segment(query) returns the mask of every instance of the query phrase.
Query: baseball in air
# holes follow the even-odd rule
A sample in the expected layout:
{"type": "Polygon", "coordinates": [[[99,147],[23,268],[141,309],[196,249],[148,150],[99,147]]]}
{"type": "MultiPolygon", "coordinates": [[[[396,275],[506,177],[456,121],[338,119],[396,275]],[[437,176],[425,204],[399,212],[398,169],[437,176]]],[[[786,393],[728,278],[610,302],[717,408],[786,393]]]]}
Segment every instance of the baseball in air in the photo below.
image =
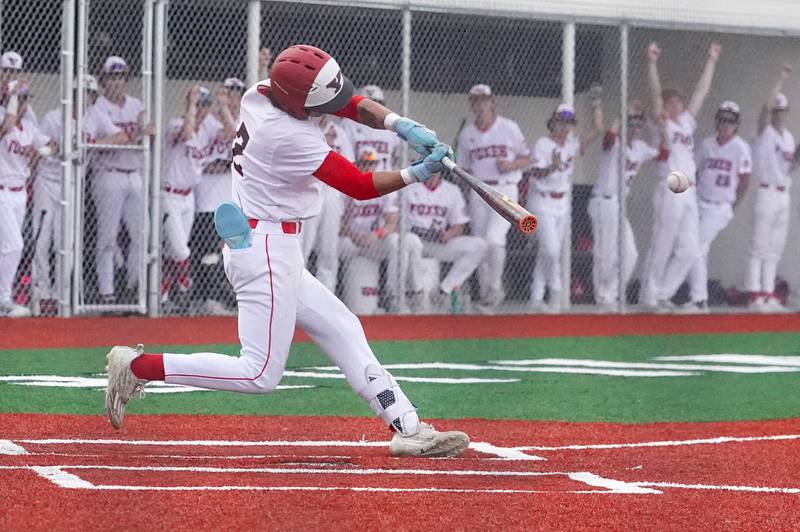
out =
{"type": "Polygon", "coordinates": [[[681,193],[685,191],[690,187],[690,183],[686,175],[682,172],[677,170],[671,172],[666,178],[668,187],[672,192],[677,193],[681,193]]]}

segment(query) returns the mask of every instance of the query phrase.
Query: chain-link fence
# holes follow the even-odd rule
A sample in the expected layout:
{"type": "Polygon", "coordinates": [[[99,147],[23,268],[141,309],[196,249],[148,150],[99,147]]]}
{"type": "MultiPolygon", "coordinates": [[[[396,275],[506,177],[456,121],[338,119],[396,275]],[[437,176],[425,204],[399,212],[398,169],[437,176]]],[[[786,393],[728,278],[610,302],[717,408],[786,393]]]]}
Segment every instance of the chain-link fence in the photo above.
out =
{"type": "MultiPolygon", "coordinates": [[[[788,242],[797,241],[795,209],[789,206],[788,166],[793,165],[794,144],[782,131],[795,129],[796,118],[771,96],[785,63],[800,50],[798,39],[694,30],[540,20],[528,13],[450,12],[385,5],[371,8],[312,3],[174,0],[27,2],[5,0],[3,4],[2,47],[21,54],[35,110],[46,134],[59,144],[66,128],[58,121],[47,130],[42,119],[51,108],[59,118],[68,99],[58,80],[61,72],[87,90],[75,92],[77,127],[84,139],[59,157],[42,157],[20,182],[34,185],[21,229],[25,249],[18,267],[11,265],[14,245],[5,244],[3,259],[15,274],[4,309],[12,303],[43,313],[126,311],[172,314],[235,314],[235,300],[222,268],[221,244],[213,229],[213,209],[231,196],[229,165],[241,94],[250,83],[266,76],[273,56],[292,43],[307,42],[329,51],[364,94],[428,125],[454,147],[459,164],[531,210],[540,219],[537,234],[528,238],[513,230],[462,183],[449,177],[378,200],[358,203],[326,188],[321,216],[305,221],[302,239],[307,268],[358,313],[466,313],[559,312],[784,310],[800,281],[795,267],[800,247],[783,244],[782,233],[789,227],[788,242]],[[692,186],[680,195],[667,190],[666,174],[682,169],[692,186]],[[70,42],[56,31],[71,3],[75,39],[70,42]],[[199,123],[194,135],[180,134],[187,119],[199,123]],[[769,98],[772,106],[759,123],[760,109],[769,98]]],[[[344,119],[325,118],[319,124],[330,146],[365,170],[403,168],[412,156],[394,134],[370,130],[344,119]]],[[[796,82],[787,78],[778,89],[793,102],[796,82]]],[[[8,80],[21,72],[3,63],[4,99],[8,80]]]]}

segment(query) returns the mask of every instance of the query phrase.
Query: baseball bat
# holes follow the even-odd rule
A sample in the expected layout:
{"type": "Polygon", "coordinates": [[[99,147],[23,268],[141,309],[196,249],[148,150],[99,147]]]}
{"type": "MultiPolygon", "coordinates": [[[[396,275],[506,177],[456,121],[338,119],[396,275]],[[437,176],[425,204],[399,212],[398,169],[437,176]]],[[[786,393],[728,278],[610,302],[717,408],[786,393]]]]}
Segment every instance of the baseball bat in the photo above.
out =
{"type": "Polygon", "coordinates": [[[457,176],[479,195],[489,206],[508,221],[523,234],[530,235],[536,230],[538,221],[535,216],[505,195],[501,193],[464,170],[448,157],[443,157],[442,162],[451,172],[457,176]]]}

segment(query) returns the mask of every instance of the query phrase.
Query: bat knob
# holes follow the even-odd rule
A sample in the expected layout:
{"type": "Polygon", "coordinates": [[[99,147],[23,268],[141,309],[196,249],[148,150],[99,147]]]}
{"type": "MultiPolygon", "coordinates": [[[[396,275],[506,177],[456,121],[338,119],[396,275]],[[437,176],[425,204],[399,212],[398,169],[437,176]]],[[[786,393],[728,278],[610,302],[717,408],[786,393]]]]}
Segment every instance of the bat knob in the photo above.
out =
{"type": "Polygon", "coordinates": [[[523,234],[528,235],[534,233],[538,225],[536,217],[532,215],[528,215],[519,220],[518,224],[518,228],[523,234]]]}

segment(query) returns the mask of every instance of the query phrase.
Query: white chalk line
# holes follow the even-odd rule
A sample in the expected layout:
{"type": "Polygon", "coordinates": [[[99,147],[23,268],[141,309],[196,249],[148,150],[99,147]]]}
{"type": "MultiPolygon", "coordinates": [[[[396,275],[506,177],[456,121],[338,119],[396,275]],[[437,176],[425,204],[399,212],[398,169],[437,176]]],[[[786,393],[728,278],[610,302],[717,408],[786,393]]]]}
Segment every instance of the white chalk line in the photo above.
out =
{"type": "MultiPolygon", "coordinates": [[[[539,373],[553,373],[634,377],[659,377],[692,376],[699,375],[699,373],[689,371],[663,370],[610,369],[600,368],[557,366],[530,367],[524,366],[455,363],[430,362],[432,363],[411,363],[383,364],[384,369],[435,369],[465,371],[481,371],[488,370],[493,371],[539,373]]],[[[320,366],[309,368],[314,370],[325,371],[339,370],[334,366],[320,366]]],[[[338,373],[322,374],[315,375],[329,375],[329,378],[340,378],[338,373]]],[[[402,377],[403,380],[409,380],[414,377],[402,377]]],[[[398,381],[401,377],[395,376],[398,381]]],[[[800,368],[795,368],[796,372],[800,368]]]]}
{"type": "Polygon", "coordinates": [[[522,451],[548,451],[571,450],[610,449],[627,448],[658,447],[685,446],[762,441],[780,441],[800,439],[800,434],[788,434],[786,435],[758,436],[746,437],[733,437],[725,436],[702,439],[656,441],[629,443],[603,444],[572,445],[560,446],[526,446],[514,447],[514,449],[522,451]]]}
{"type": "Polygon", "coordinates": [[[28,453],[26,449],[10,440],[4,439],[0,439],[0,455],[24,455],[28,453]]]}
{"type": "Polygon", "coordinates": [[[702,371],[749,374],[768,373],[800,372],[800,366],[771,364],[758,366],[707,364],[686,364],[664,363],[629,362],[608,361],[604,360],[585,359],[545,358],[543,359],[501,360],[491,361],[497,364],[506,365],[514,367],[543,366],[561,366],[595,368],[644,369],[690,371],[702,371]]]}
{"type": "Polygon", "coordinates": [[[700,490],[715,490],[744,492],[767,493],[800,494],[800,488],[784,488],[753,486],[721,485],[697,484],[687,484],[663,482],[636,482],[636,486],[649,487],[674,488],[700,490]]]}

